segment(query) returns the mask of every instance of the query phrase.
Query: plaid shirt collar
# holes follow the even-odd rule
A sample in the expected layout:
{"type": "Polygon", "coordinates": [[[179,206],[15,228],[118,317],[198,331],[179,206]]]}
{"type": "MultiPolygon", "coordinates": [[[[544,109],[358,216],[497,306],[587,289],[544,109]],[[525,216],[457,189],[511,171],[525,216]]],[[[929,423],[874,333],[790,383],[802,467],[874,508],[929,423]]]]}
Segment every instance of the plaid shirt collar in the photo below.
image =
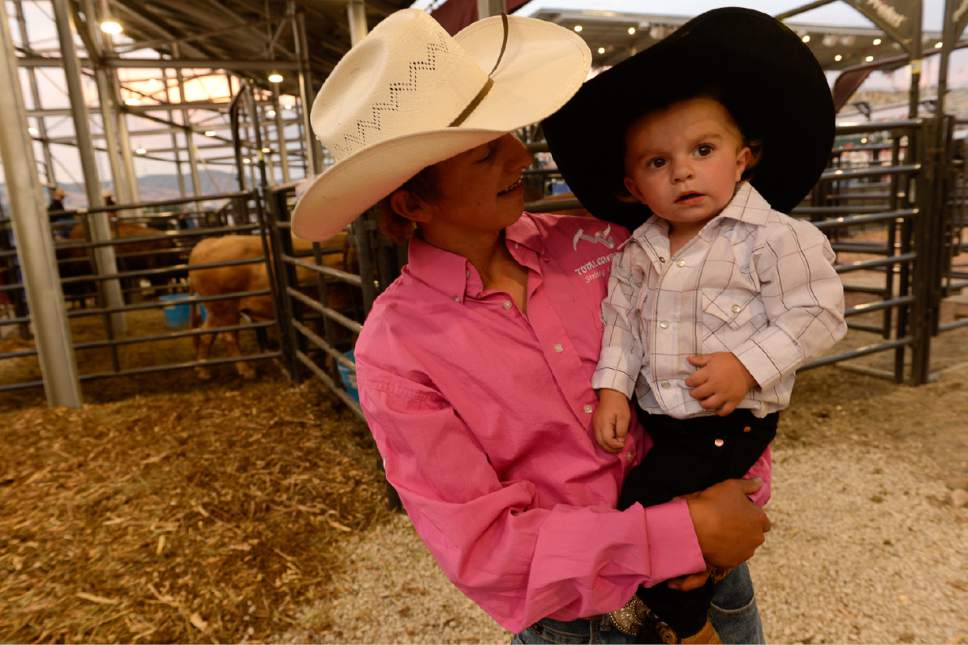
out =
{"type": "MultiPolygon", "coordinates": [[[[757,226],[762,226],[766,224],[771,210],[771,206],[750,183],[743,181],[739,187],[733,197],[724,209],[704,226],[699,235],[705,239],[710,240],[716,235],[715,231],[724,219],[731,219],[757,226]]],[[[668,238],[668,222],[653,214],[645,223],[638,227],[623,245],[634,239],[643,246],[654,245],[659,238],[668,238]]]]}

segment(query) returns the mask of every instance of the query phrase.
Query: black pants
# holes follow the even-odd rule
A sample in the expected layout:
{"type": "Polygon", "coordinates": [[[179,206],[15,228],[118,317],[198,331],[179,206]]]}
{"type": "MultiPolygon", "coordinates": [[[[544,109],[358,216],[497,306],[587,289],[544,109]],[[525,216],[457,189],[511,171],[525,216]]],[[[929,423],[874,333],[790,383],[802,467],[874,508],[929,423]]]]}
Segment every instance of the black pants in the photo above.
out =
{"type": "MultiPolygon", "coordinates": [[[[738,410],[726,417],[710,416],[680,419],[662,415],[653,415],[639,409],[639,421],[653,440],[653,446],[640,463],[625,479],[619,502],[619,509],[624,509],[636,502],[648,506],[664,503],[678,496],[699,491],[724,480],[743,477],[757,460],[775,437],[779,414],[773,413],[760,420],[747,410],[738,410]]],[[[714,588],[711,580],[702,588],[687,592],[674,590],[662,583],[650,588],[641,587],[637,593],[653,612],[683,637],[697,632],[705,623],[714,588]]],[[[654,635],[643,633],[642,638],[648,638],[654,635]]],[[[644,640],[640,642],[662,642],[658,640],[644,640]]]]}

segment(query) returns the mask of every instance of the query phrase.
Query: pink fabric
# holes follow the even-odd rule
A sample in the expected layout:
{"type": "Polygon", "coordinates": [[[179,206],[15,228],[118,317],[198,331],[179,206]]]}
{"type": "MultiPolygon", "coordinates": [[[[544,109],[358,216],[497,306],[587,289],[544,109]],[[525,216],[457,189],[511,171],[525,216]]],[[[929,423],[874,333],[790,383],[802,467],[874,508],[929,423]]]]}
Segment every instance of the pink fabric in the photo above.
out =
{"type": "MultiPolygon", "coordinates": [[[[590,427],[596,396],[591,386],[601,340],[600,302],[605,295],[609,263],[615,248],[628,234],[595,219],[526,214],[507,230],[508,249],[529,272],[527,313],[523,315],[503,292],[483,292],[481,277],[466,259],[415,239],[410,245],[410,261],[400,278],[379,297],[368,318],[355,350],[361,403],[385,465],[388,480],[396,488],[415,527],[449,578],[505,628],[517,632],[545,617],[567,620],[604,613],[622,605],[640,584],[650,585],[705,568],[685,502],[676,501],[647,509],[637,505],[621,513],[614,508],[623,477],[647,448],[639,428],[634,427],[625,452],[614,456],[597,448],[590,427]]],[[[769,480],[769,454],[750,472],[769,480]]],[[[769,490],[763,490],[757,503],[765,503],[769,490]]]]}

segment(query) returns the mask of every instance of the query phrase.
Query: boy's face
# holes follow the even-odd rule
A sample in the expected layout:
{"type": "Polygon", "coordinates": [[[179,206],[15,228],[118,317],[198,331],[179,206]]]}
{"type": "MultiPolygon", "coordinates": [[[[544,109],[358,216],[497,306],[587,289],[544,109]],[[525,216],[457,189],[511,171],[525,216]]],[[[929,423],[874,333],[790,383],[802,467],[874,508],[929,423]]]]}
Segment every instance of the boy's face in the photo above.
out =
{"type": "Polygon", "coordinates": [[[736,187],[751,159],[750,149],[743,145],[741,133],[726,109],[717,100],[701,97],[686,100],[646,115],[631,125],[626,134],[625,173],[624,185],[634,197],[649,207],[653,213],[669,222],[672,230],[697,231],[708,221],[720,213],[732,198],[736,187]]]}

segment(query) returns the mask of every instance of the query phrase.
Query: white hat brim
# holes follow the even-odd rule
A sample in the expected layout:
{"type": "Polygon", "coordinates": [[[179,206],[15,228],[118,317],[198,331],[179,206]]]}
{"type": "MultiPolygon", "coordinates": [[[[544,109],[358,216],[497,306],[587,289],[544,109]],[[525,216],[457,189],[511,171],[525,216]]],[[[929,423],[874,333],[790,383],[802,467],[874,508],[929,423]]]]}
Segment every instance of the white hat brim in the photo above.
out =
{"type": "MultiPolygon", "coordinates": [[[[334,235],[361,214],[426,167],[452,157],[516,129],[540,121],[560,108],[578,89],[586,78],[591,59],[588,47],[580,37],[550,22],[513,16],[508,18],[509,34],[506,50],[500,65],[492,75],[493,86],[481,102],[460,126],[411,133],[377,143],[342,160],[314,179],[297,202],[293,213],[292,232],[305,240],[322,240],[334,235]]],[[[453,37],[486,70],[490,70],[497,59],[503,35],[502,21],[500,16],[477,21],[453,37]]]]}

